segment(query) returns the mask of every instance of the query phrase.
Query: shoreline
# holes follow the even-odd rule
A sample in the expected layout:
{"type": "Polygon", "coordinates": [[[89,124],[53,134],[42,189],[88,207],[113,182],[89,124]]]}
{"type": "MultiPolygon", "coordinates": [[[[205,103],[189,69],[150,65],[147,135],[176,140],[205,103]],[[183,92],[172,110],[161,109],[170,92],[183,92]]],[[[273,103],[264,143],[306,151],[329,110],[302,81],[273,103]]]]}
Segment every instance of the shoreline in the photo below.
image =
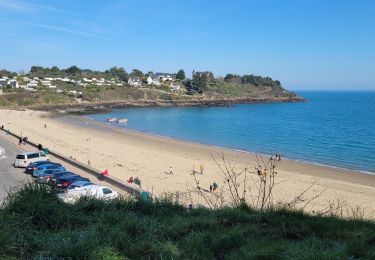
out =
{"type": "MultiPolygon", "coordinates": [[[[162,142],[164,141],[168,141],[172,143],[185,144],[192,144],[190,145],[205,147],[210,150],[221,150],[227,153],[239,153],[245,155],[249,155],[253,157],[257,155],[263,156],[265,159],[269,156],[268,154],[260,153],[238,149],[234,149],[226,147],[218,146],[210,144],[201,143],[188,140],[180,139],[174,137],[161,135],[149,132],[145,132],[136,130],[118,127],[114,125],[101,122],[95,120],[85,115],[70,115],[66,116],[61,116],[57,118],[63,119],[64,123],[71,124],[77,126],[77,121],[83,123],[85,119],[91,121],[90,125],[94,125],[98,131],[103,131],[108,130],[110,131],[121,132],[126,135],[126,134],[143,138],[154,138],[158,139],[162,142]],[[76,120],[70,120],[73,116],[76,120]]],[[[283,157],[282,161],[298,166],[303,166],[307,168],[312,167],[319,169],[337,171],[338,174],[348,174],[351,178],[353,174],[358,175],[369,176],[374,183],[370,185],[367,181],[361,181],[357,182],[358,184],[369,185],[375,187],[375,173],[341,167],[316,163],[308,161],[296,160],[288,158],[283,157]]],[[[314,174],[314,176],[319,177],[330,178],[334,176],[324,176],[320,174],[314,174]]],[[[302,172],[297,174],[303,174],[302,172]]]]}
{"type": "MultiPolygon", "coordinates": [[[[110,124],[98,121],[89,117],[90,114],[84,114],[82,115],[70,115],[70,116],[76,116],[77,118],[82,117],[104,127],[111,129],[113,128],[117,129],[124,130],[124,132],[132,132],[152,136],[158,138],[172,139],[170,140],[185,142],[200,145],[212,147],[214,149],[228,150],[230,151],[242,153],[249,154],[253,156],[257,155],[265,156],[269,156],[269,154],[241,149],[222,146],[207,143],[203,143],[192,140],[185,139],[181,139],[176,137],[165,135],[161,135],[156,133],[120,127],[113,124],[110,124]]],[[[339,170],[347,171],[360,174],[365,174],[375,176],[375,172],[368,171],[364,170],[354,169],[332,165],[300,159],[295,159],[283,156],[283,160],[290,161],[290,162],[306,164],[308,165],[326,167],[339,170]]],[[[64,117],[69,117],[68,116],[57,116],[61,118],[64,117]]]]}
{"type": "MultiPolygon", "coordinates": [[[[179,192],[183,193],[194,183],[191,174],[193,169],[199,170],[199,165],[204,164],[204,174],[199,176],[200,185],[206,189],[215,181],[221,186],[225,182],[219,174],[218,166],[212,156],[220,160],[220,156],[224,154],[225,160],[235,163],[236,169],[241,170],[246,168],[253,172],[257,161],[255,154],[245,151],[239,151],[179,140],[174,138],[148,134],[100,123],[82,116],[67,115],[62,117],[52,113],[28,110],[24,111],[0,110],[0,124],[20,135],[26,136],[33,141],[67,156],[73,156],[77,161],[87,164],[89,160],[93,168],[100,170],[108,169],[111,175],[123,181],[127,181],[131,177],[139,177],[142,181],[142,188],[158,196],[179,192]],[[173,169],[173,175],[168,174],[169,169],[173,169]]],[[[341,199],[354,207],[358,205],[366,209],[365,216],[369,218],[374,218],[375,206],[375,175],[365,174],[349,170],[287,160],[283,159],[281,162],[277,162],[278,184],[274,192],[275,201],[289,201],[312,185],[313,186],[306,195],[311,198],[318,194],[324,192],[305,211],[310,212],[327,207],[327,202],[341,199]]]]}
{"type": "Polygon", "coordinates": [[[105,101],[84,103],[62,104],[49,104],[26,107],[23,109],[29,109],[37,111],[47,111],[55,113],[59,115],[64,114],[83,115],[97,113],[105,113],[114,109],[144,107],[221,107],[219,106],[226,107],[238,104],[274,103],[280,103],[289,102],[293,103],[298,102],[307,102],[307,99],[297,96],[296,97],[280,98],[244,98],[240,99],[236,98],[230,99],[202,99],[180,100],[125,100],[105,101]]]}

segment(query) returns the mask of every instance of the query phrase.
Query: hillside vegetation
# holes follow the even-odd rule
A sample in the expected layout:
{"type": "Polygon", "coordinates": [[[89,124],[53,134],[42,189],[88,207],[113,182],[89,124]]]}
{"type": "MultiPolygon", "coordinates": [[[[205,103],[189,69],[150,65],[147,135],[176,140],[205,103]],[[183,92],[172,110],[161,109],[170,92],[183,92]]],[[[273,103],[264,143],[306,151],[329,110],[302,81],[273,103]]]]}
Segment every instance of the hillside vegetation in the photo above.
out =
{"type": "Polygon", "coordinates": [[[213,210],[201,208],[190,210],[166,201],[148,203],[132,200],[119,199],[111,202],[84,199],[73,205],[62,204],[55,195],[46,188],[27,184],[16,193],[10,195],[0,211],[0,258],[8,259],[31,258],[55,258],[60,257],[78,259],[255,259],[375,259],[375,224],[369,221],[355,220],[344,220],[331,217],[310,216],[298,211],[289,211],[282,209],[270,209],[263,211],[258,211],[244,205],[238,207],[213,210]]]}
{"type": "Polygon", "coordinates": [[[303,101],[295,93],[285,90],[279,81],[272,78],[252,75],[244,75],[228,74],[224,77],[215,78],[212,72],[194,72],[191,79],[185,78],[185,73],[182,69],[175,74],[169,74],[175,85],[179,85],[178,89],[172,89],[170,80],[159,79],[157,84],[148,84],[147,79],[156,75],[152,72],[144,73],[136,68],[129,74],[122,68],[113,67],[104,71],[94,71],[87,69],[81,69],[75,66],[60,70],[58,67],[46,68],[38,66],[32,66],[28,74],[19,74],[0,69],[0,77],[16,78],[20,87],[13,89],[9,84],[2,87],[4,93],[0,97],[0,107],[7,107],[49,105],[74,104],[84,103],[123,101],[127,102],[148,101],[168,102],[173,101],[198,101],[222,100],[250,102],[254,101],[303,101]],[[128,78],[138,78],[141,85],[136,87],[128,84],[128,78]],[[30,89],[26,85],[31,81],[37,82],[37,86],[30,89]]]}

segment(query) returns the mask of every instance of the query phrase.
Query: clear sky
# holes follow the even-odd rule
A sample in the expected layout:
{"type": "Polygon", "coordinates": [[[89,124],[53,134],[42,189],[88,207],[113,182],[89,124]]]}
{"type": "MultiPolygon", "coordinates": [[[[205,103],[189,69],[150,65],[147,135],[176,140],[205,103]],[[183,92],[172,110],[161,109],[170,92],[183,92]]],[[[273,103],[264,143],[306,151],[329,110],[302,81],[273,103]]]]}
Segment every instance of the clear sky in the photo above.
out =
{"type": "Polygon", "coordinates": [[[295,90],[310,89],[375,90],[375,0],[173,0],[125,0],[121,1],[67,0],[52,0],[48,1],[36,0],[0,0],[0,67],[14,71],[29,70],[31,65],[51,66],[56,65],[62,68],[74,65],[84,68],[103,70],[115,65],[124,67],[128,71],[137,68],[144,71],[165,72],[175,72],[182,67],[189,76],[192,70],[209,70],[218,75],[229,73],[263,75],[278,79],[289,89],[295,90]]]}

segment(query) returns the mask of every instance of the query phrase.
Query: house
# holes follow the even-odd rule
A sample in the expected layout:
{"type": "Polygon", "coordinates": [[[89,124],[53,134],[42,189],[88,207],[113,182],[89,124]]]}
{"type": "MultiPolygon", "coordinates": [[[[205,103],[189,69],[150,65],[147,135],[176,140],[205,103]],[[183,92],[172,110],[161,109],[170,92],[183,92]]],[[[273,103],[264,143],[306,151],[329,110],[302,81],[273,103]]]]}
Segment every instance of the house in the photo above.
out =
{"type": "Polygon", "coordinates": [[[176,74],[166,73],[155,73],[154,78],[156,78],[164,82],[165,81],[175,81],[176,77],[176,74]]]}
{"type": "Polygon", "coordinates": [[[161,85],[159,78],[155,77],[154,75],[154,77],[148,76],[147,80],[147,84],[150,85],[152,84],[157,86],[161,85]]]}
{"type": "Polygon", "coordinates": [[[35,80],[33,80],[29,82],[26,86],[27,89],[36,89],[38,85],[38,82],[35,80]]]}
{"type": "Polygon", "coordinates": [[[0,86],[1,88],[5,88],[7,85],[7,79],[3,78],[1,78],[0,81],[0,86]]]}
{"type": "Polygon", "coordinates": [[[192,78],[193,80],[197,78],[202,77],[204,75],[205,75],[207,79],[207,83],[210,83],[214,81],[214,76],[212,72],[208,71],[201,72],[197,72],[193,70],[192,74],[192,78]]]}
{"type": "Polygon", "coordinates": [[[141,82],[142,83],[139,77],[129,77],[128,82],[129,85],[134,86],[141,86],[141,82]]]}
{"type": "Polygon", "coordinates": [[[18,81],[14,79],[12,79],[8,81],[8,85],[9,85],[13,88],[18,88],[19,86],[18,85],[18,81]]]}
{"type": "Polygon", "coordinates": [[[86,82],[91,83],[92,81],[92,79],[83,78],[83,81],[86,82]]]}
{"type": "Polygon", "coordinates": [[[41,82],[43,86],[50,86],[51,84],[52,83],[48,80],[42,80],[41,82]]]}
{"type": "Polygon", "coordinates": [[[170,87],[173,91],[177,91],[181,89],[181,85],[179,83],[175,82],[171,82],[170,87]]]}

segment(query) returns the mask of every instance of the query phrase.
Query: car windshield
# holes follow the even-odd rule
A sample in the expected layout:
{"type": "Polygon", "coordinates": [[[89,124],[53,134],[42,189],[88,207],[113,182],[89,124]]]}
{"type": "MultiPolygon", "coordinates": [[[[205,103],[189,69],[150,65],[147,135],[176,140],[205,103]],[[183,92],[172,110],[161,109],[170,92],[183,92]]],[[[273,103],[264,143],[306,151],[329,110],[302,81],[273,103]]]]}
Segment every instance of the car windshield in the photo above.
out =
{"type": "Polygon", "coordinates": [[[113,192],[108,188],[104,188],[102,190],[104,195],[105,194],[109,194],[113,192]]]}
{"type": "Polygon", "coordinates": [[[25,155],[20,155],[20,154],[16,156],[16,159],[25,159],[25,155]]]}

